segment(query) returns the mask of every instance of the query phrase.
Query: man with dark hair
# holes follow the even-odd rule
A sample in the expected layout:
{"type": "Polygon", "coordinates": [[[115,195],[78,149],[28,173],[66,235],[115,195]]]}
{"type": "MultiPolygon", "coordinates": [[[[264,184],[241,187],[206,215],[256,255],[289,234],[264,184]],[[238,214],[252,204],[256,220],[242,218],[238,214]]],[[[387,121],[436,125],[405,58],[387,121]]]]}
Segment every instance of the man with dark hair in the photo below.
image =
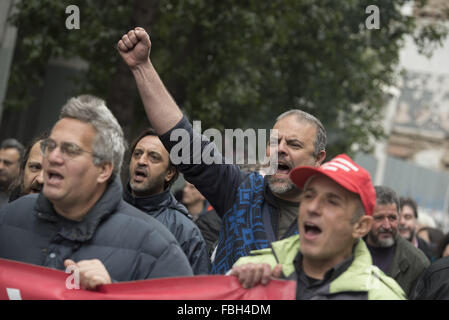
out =
{"type": "Polygon", "coordinates": [[[20,162],[23,156],[24,148],[22,144],[15,139],[11,138],[3,141],[0,146],[0,208],[7,204],[11,192],[19,176],[20,170],[20,162]]]}
{"type": "Polygon", "coordinates": [[[189,276],[193,274],[187,259],[173,235],[158,221],[125,202],[122,198],[122,187],[119,176],[126,145],[121,127],[103,100],[86,94],[69,100],[62,108],[59,119],[53,127],[49,136],[39,144],[43,156],[44,186],[41,193],[26,195],[10,203],[0,211],[0,258],[9,259],[61,270],[68,268],[78,270],[80,288],[93,289],[102,284],[108,284],[114,281],[130,281],[162,277],[189,276]]]}
{"type": "Polygon", "coordinates": [[[410,242],[399,236],[397,230],[399,218],[399,200],[395,191],[390,188],[383,186],[375,186],[377,198],[376,205],[374,209],[373,218],[373,224],[370,231],[366,237],[367,245],[373,259],[373,263],[388,275],[396,280],[406,293],[409,296],[418,278],[429,264],[429,261],[422,251],[414,247],[410,242]]]}
{"type": "Polygon", "coordinates": [[[270,139],[270,146],[267,150],[267,157],[272,158],[278,156],[274,174],[263,176],[257,172],[245,173],[234,164],[226,164],[216,146],[205,137],[194,131],[191,125],[171,96],[160,79],[149,58],[151,43],[148,35],[143,28],[135,28],[124,35],[117,45],[118,51],[133,73],[149,121],[158,134],[166,149],[171,152],[176,150],[175,146],[182,143],[180,137],[174,141],[170,137],[178,132],[186,133],[190,144],[189,159],[178,165],[186,180],[193,184],[207,199],[222,219],[221,231],[212,266],[212,273],[219,274],[227,272],[238,258],[247,255],[253,250],[267,248],[271,242],[288,237],[297,233],[297,213],[301,191],[289,178],[289,174],[293,168],[302,165],[319,166],[326,157],[326,131],[318,119],[304,111],[295,109],[282,114],[277,118],[273,128],[278,133],[277,138],[270,139]],[[203,161],[202,157],[203,151],[208,153],[214,161],[210,162],[203,161]],[[197,154],[195,146],[200,146],[197,154]]]}
{"type": "Polygon", "coordinates": [[[205,241],[199,229],[191,219],[186,208],[174,198],[170,191],[170,187],[178,175],[177,168],[171,163],[169,155],[153,129],[149,128],[141,133],[132,144],[130,151],[129,174],[129,182],[124,190],[123,198],[127,202],[160,221],[170,230],[180,244],[190,263],[195,274],[208,274],[210,266],[209,257],[205,241]]]}
{"type": "Polygon", "coordinates": [[[182,202],[193,217],[194,221],[200,230],[206,242],[209,254],[211,256],[217,243],[222,221],[213,208],[204,197],[196,188],[194,185],[186,181],[182,194],[182,202]]]}
{"type": "Polygon", "coordinates": [[[33,139],[31,143],[27,147],[22,158],[19,177],[16,183],[17,186],[12,190],[9,202],[13,201],[22,196],[33,193],[40,193],[43,187],[43,157],[40,148],[41,142],[48,137],[48,133],[44,133],[33,139]]]}
{"type": "Polygon", "coordinates": [[[400,235],[405,239],[413,244],[417,248],[423,251],[430,261],[433,262],[435,259],[435,249],[423,239],[417,236],[417,229],[418,211],[416,202],[410,198],[406,198],[400,197],[400,218],[398,230],[400,235]]]}

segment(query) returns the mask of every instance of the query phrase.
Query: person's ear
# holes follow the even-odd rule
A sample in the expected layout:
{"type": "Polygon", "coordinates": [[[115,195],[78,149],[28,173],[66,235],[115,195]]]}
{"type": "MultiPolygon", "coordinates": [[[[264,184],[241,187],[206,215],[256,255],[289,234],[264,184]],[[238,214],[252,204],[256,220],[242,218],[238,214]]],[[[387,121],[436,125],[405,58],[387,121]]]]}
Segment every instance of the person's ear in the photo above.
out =
{"type": "Polygon", "coordinates": [[[175,166],[171,165],[169,165],[169,167],[165,176],[165,180],[167,183],[174,177],[176,173],[176,169],[175,166]]]}
{"type": "Polygon", "coordinates": [[[112,174],[113,170],[113,166],[111,162],[103,162],[97,166],[99,171],[99,174],[97,180],[98,183],[103,183],[108,181],[112,174]]]}
{"type": "Polygon", "coordinates": [[[316,162],[316,166],[320,166],[325,159],[326,157],[326,152],[325,150],[321,150],[318,155],[317,155],[315,160],[316,162]]]}
{"type": "Polygon", "coordinates": [[[357,239],[362,238],[367,234],[368,234],[371,229],[372,223],[373,221],[371,216],[368,216],[364,215],[354,224],[353,229],[353,238],[357,239]]]}

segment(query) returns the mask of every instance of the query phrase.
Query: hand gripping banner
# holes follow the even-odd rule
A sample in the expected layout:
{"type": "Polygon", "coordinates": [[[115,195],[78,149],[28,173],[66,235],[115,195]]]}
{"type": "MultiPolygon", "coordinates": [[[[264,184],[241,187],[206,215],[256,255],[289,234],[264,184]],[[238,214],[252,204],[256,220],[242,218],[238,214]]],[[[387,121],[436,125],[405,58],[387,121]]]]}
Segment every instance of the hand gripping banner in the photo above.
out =
{"type": "Polygon", "coordinates": [[[27,300],[290,300],[295,299],[296,291],[296,282],[283,280],[273,280],[266,286],[259,285],[251,289],[242,288],[236,277],[215,275],[207,276],[183,277],[166,278],[117,283],[101,286],[95,291],[90,291],[79,289],[67,289],[71,287],[66,285],[71,274],[56,270],[9,260],[0,259],[0,300],[16,300],[20,299],[27,300]]]}

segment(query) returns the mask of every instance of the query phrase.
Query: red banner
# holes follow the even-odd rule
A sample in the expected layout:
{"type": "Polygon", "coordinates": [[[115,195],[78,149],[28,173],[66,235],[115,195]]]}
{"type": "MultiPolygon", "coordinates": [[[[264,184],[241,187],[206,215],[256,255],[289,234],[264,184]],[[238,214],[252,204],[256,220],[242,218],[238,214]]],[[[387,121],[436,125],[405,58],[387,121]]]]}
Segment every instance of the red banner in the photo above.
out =
{"type": "Polygon", "coordinates": [[[273,280],[266,286],[259,285],[251,289],[243,289],[235,276],[206,276],[164,278],[158,279],[116,283],[108,285],[99,286],[97,291],[90,291],[79,289],[70,289],[70,274],[60,271],[38,266],[8,260],[0,259],[0,300],[15,300],[19,299],[28,300],[164,300],[288,300],[295,299],[296,291],[296,282],[283,280],[273,280]]]}

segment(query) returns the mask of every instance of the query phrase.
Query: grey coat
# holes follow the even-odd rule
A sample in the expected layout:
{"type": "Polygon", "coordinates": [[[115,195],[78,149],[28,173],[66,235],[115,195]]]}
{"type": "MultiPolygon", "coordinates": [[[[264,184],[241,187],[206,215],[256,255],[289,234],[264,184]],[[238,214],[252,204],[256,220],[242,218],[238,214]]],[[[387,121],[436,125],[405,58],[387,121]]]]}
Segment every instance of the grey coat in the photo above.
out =
{"type": "Polygon", "coordinates": [[[128,281],[164,277],[191,276],[193,272],[185,255],[172,235],[162,224],[123,201],[121,184],[118,178],[109,185],[104,193],[94,206],[80,222],[68,220],[55,212],[50,201],[41,194],[24,196],[9,204],[0,211],[0,258],[9,259],[56,269],[64,270],[64,259],[71,259],[75,261],[90,259],[98,259],[104,264],[112,279],[116,281],[128,281]]]}
{"type": "Polygon", "coordinates": [[[430,264],[428,259],[423,252],[415,247],[408,241],[399,236],[396,236],[396,248],[395,253],[386,274],[395,279],[397,283],[401,286],[408,298],[411,292],[420,276],[430,264]]]}

